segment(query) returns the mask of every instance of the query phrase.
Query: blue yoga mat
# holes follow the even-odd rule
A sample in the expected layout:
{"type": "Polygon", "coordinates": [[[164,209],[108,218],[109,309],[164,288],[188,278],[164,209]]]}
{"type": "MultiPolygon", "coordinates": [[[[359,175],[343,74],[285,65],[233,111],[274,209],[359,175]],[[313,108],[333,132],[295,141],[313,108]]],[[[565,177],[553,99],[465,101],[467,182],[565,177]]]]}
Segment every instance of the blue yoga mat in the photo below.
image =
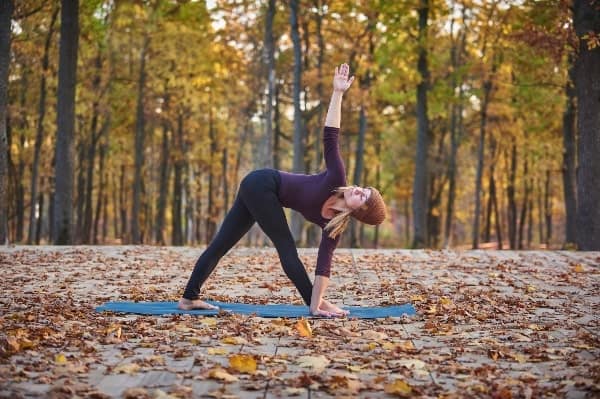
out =
{"type": "MultiPolygon", "coordinates": [[[[205,301],[211,304],[219,306],[221,310],[234,313],[247,315],[254,314],[261,317],[273,318],[280,317],[296,318],[303,317],[307,318],[312,317],[307,306],[301,305],[275,304],[260,305],[237,303],[227,303],[215,301],[205,301]]],[[[184,314],[205,315],[216,315],[219,311],[211,310],[199,310],[185,311],[177,309],[177,302],[108,302],[103,305],[96,308],[97,312],[107,311],[148,315],[184,314]]],[[[410,303],[401,305],[376,307],[348,306],[342,306],[342,308],[351,311],[347,317],[369,319],[391,317],[391,316],[414,315],[416,312],[414,307],[410,303]]]]}

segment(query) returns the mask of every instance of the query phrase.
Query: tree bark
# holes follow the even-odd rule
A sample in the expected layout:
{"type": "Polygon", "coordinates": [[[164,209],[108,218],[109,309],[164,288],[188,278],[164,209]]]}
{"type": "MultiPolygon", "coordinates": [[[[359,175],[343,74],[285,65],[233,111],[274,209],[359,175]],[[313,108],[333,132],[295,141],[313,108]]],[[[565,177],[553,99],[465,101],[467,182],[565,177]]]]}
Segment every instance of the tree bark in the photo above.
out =
{"type": "Polygon", "coordinates": [[[315,19],[317,42],[318,47],[317,58],[317,96],[319,100],[318,108],[317,112],[318,116],[318,122],[315,126],[314,142],[315,160],[315,173],[319,173],[322,162],[323,162],[321,152],[321,141],[323,125],[323,116],[325,96],[324,96],[323,73],[325,46],[324,38],[322,29],[323,15],[323,0],[314,0],[313,5],[317,11],[314,13],[315,19]]]}
{"type": "Polygon", "coordinates": [[[600,35],[600,15],[597,2],[589,0],[575,0],[573,4],[574,27],[579,40],[579,51],[575,64],[575,76],[577,100],[578,154],[579,165],[577,175],[577,230],[576,237],[578,249],[583,250],[600,250],[600,156],[600,89],[600,48],[588,48],[588,39],[583,38],[584,35],[600,35]]]}
{"type": "Polygon", "coordinates": [[[13,0],[0,1],[0,245],[5,245],[8,241],[8,155],[9,151],[7,133],[7,108],[8,86],[8,73],[10,61],[11,31],[11,19],[14,9],[14,5],[13,0]]]}
{"type": "MultiPolygon", "coordinates": [[[[92,110],[92,118],[90,132],[90,141],[88,149],[87,158],[88,165],[86,181],[85,206],[83,228],[83,238],[84,242],[88,243],[92,242],[93,204],[92,197],[93,199],[94,174],[96,150],[101,135],[104,131],[102,127],[98,128],[98,120],[100,116],[99,101],[100,103],[100,94],[93,101],[92,110]]],[[[94,93],[100,93],[101,75],[102,69],[102,59],[101,50],[99,46],[97,55],[95,62],[96,73],[93,79],[92,86],[94,93]]]]}
{"type": "Polygon", "coordinates": [[[419,20],[418,27],[418,38],[419,42],[418,57],[418,69],[421,79],[417,87],[417,138],[416,161],[415,172],[413,186],[413,202],[412,200],[414,234],[412,248],[421,248],[425,246],[428,237],[427,226],[427,216],[429,207],[428,200],[428,184],[429,178],[428,165],[429,131],[429,123],[427,107],[427,94],[429,87],[429,82],[430,76],[428,67],[427,36],[427,30],[429,7],[429,0],[420,0],[420,5],[418,11],[419,20]]]}
{"type": "Polygon", "coordinates": [[[524,227],[528,210],[529,202],[529,195],[530,187],[528,173],[528,164],[527,153],[524,160],[523,179],[523,188],[524,194],[520,218],[519,217],[518,235],[518,239],[517,241],[518,245],[518,249],[523,249],[523,235],[524,227]]]}
{"type": "Polygon", "coordinates": [[[545,242],[548,248],[552,237],[553,228],[552,219],[551,181],[551,173],[548,168],[546,171],[546,176],[544,194],[544,202],[545,224],[546,228],[545,237],[545,242]]]}
{"type": "Polygon", "coordinates": [[[576,220],[577,212],[577,192],[576,169],[576,138],[575,115],[576,115],[575,102],[576,93],[575,88],[575,54],[569,54],[569,61],[568,78],[565,87],[565,92],[567,100],[565,110],[563,114],[563,164],[562,168],[563,188],[566,222],[566,244],[575,244],[577,240],[576,238],[577,228],[576,220]]]}
{"type": "Polygon", "coordinates": [[[144,162],[145,121],[144,106],[146,74],[146,56],[150,40],[149,35],[146,31],[143,41],[142,49],[140,55],[140,64],[138,82],[137,104],[136,109],[135,144],[135,157],[133,191],[131,222],[131,242],[136,245],[141,243],[139,219],[141,207],[142,173],[142,169],[144,162]]]}
{"type": "MultiPolygon", "coordinates": [[[[302,52],[298,24],[299,0],[290,0],[290,16],[291,36],[293,44],[294,59],[293,78],[294,127],[293,154],[293,172],[298,173],[304,173],[304,157],[305,153],[304,146],[304,131],[300,99],[300,94],[302,87],[302,52]]],[[[291,224],[291,232],[297,244],[301,240],[302,220],[302,216],[297,211],[292,211],[291,224]]]]}
{"type": "Polygon", "coordinates": [[[210,155],[208,169],[208,199],[206,221],[206,244],[209,244],[216,232],[217,222],[216,223],[215,206],[215,169],[214,165],[217,148],[217,140],[213,118],[212,99],[209,103],[209,128],[208,126],[210,141],[210,155]]]}
{"type": "MultiPolygon", "coordinates": [[[[93,228],[90,242],[96,246],[98,243],[98,225],[100,221],[102,207],[106,208],[107,194],[105,195],[108,177],[105,171],[105,162],[108,146],[107,140],[101,144],[99,151],[99,169],[98,173],[100,177],[95,213],[93,220],[93,228]]],[[[104,230],[107,224],[106,213],[105,213],[102,224],[104,230]]]]}
{"type": "Polygon", "coordinates": [[[55,180],[53,241],[57,245],[68,245],[73,242],[72,231],[73,185],[73,149],[74,139],[76,78],[79,30],[78,16],[79,12],[79,0],[61,0],[61,12],[60,45],[57,102],[57,126],[58,130],[55,153],[55,180]]]}
{"type": "Polygon", "coordinates": [[[517,162],[517,154],[516,137],[512,134],[511,139],[512,143],[511,148],[510,164],[507,188],[508,206],[508,225],[509,245],[512,250],[516,249],[517,237],[516,233],[517,231],[517,208],[515,196],[515,185],[517,162]]]}
{"type": "MultiPolygon", "coordinates": [[[[28,129],[27,116],[26,110],[28,105],[26,103],[29,80],[30,68],[23,64],[21,79],[21,86],[19,103],[20,117],[18,118],[19,126],[19,143],[20,149],[18,153],[18,165],[16,177],[15,198],[15,215],[16,219],[15,234],[15,242],[22,242],[23,238],[25,213],[25,189],[24,185],[25,165],[25,154],[26,133],[28,129]]],[[[30,208],[34,207],[34,200],[30,199],[30,208]]]]}
{"type": "MultiPolygon", "coordinates": [[[[42,143],[44,136],[44,122],[46,111],[46,105],[47,89],[46,76],[48,72],[49,64],[49,52],[55,25],[60,7],[54,7],[44,46],[44,53],[42,59],[42,67],[40,83],[40,93],[38,109],[38,116],[36,134],[34,145],[34,157],[32,166],[30,190],[32,201],[38,197],[38,181],[40,157],[42,143]]],[[[30,210],[28,235],[27,242],[28,245],[39,242],[36,226],[36,207],[32,206],[30,210]]],[[[40,215],[43,210],[39,209],[40,215]]]]}
{"type": "Polygon", "coordinates": [[[484,92],[480,115],[480,129],[478,149],[478,157],[475,187],[475,205],[472,242],[472,248],[476,250],[479,246],[479,231],[481,212],[481,198],[482,182],[485,154],[485,140],[487,120],[487,110],[489,103],[493,86],[492,79],[497,65],[494,63],[492,68],[491,75],[484,81],[483,88],[484,92]]]}
{"type": "Polygon", "coordinates": [[[183,117],[180,111],[177,118],[177,129],[175,141],[175,150],[174,171],[173,189],[172,222],[172,245],[178,246],[183,244],[182,217],[183,206],[182,202],[183,188],[183,173],[184,163],[182,147],[183,133],[183,117]]]}
{"type": "Polygon", "coordinates": [[[121,235],[122,243],[129,242],[130,238],[128,237],[127,214],[127,201],[125,193],[126,192],[125,181],[125,175],[126,169],[125,164],[121,164],[121,169],[119,189],[119,195],[121,227],[121,235]]]}
{"type": "Polygon", "coordinates": [[[158,245],[165,245],[165,217],[168,191],[168,184],[170,172],[170,164],[169,160],[170,146],[170,140],[169,136],[170,130],[170,123],[167,116],[167,112],[169,107],[170,96],[167,90],[167,82],[165,81],[164,103],[162,111],[163,118],[162,123],[162,136],[160,160],[159,195],[157,206],[155,233],[155,238],[158,245]]]}
{"type": "Polygon", "coordinates": [[[275,46],[273,34],[273,23],[276,11],[275,0],[268,0],[268,4],[265,19],[265,30],[263,54],[265,69],[265,76],[267,84],[267,92],[265,108],[265,150],[266,152],[263,166],[269,168],[273,167],[273,103],[275,88],[276,71],[275,70],[275,57],[274,59],[275,46]]]}
{"type": "Polygon", "coordinates": [[[76,233],[73,240],[73,244],[82,244],[83,230],[83,218],[84,206],[85,184],[85,169],[87,163],[89,162],[86,158],[86,144],[83,140],[77,144],[77,166],[75,206],[75,229],[76,233]]]}

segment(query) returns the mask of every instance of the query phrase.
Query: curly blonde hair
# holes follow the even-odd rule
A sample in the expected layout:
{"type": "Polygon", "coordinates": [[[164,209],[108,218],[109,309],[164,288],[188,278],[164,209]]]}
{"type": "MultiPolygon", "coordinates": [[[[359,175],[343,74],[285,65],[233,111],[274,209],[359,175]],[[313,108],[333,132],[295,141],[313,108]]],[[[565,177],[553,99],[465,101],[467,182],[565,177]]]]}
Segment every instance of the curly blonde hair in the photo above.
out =
{"type": "MultiPolygon", "coordinates": [[[[334,239],[345,231],[349,223],[351,215],[353,211],[352,209],[347,209],[349,210],[339,212],[328,222],[324,228],[324,230],[329,232],[329,237],[334,239]]],[[[348,186],[343,186],[335,188],[333,191],[337,196],[343,197],[343,193],[347,190],[354,187],[348,186]]]]}

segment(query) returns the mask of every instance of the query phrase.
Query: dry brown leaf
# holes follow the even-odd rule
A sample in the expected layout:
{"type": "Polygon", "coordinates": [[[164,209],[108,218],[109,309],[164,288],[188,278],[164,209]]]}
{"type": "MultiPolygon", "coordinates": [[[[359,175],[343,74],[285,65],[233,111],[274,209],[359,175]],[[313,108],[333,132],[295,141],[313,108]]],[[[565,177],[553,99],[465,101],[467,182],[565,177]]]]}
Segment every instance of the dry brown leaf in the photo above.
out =
{"type": "Polygon", "coordinates": [[[236,345],[246,344],[247,342],[244,338],[231,336],[230,337],[226,337],[221,340],[221,342],[225,344],[236,345]]]}
{"type": "Polygon", "coordinates": [[[140,368],[140,366],[136,363],[130,363],[126,364],[123,364],[116,367],[112,370],[116,373],[134,374],[138,372],[140,368]]]}
{"type": "Polygon", "coordinates": [[[228,350],[224,348],[219,347],[217,348],[209,348],[207,349],[207,353],[210,355],[224,355],[230,352],[228,350]]]}
{"type": "Polygon", "coordinates": [[[211,369],[208,373],[208,377],[211,378],[227,382],[233,382],[238,381],[237,377],[230,374],[224,369],[220,367],[218,367],[211,369]]]}
{"type": "Polygon", "coordinates": [[[323,371],[329,364],[329,360],[323,355],[317,356],[301,356],[296,360],[297,364],[301,367],[312,369],[313,371],[318,373],[323,371]]]}
{"type": "Polygon", "coordinates": [[[257,368],[257,364],[256,360],[253,356],[245,354],[237,354],[229,357],[229,364],[231,368],[239,372],[244,373],[252,374],[256,372],[257,368]]]}
{"type": "Polygon", "coordinates": [[[56,364],[61,365],[66,364],[68,361],[65,355],[61,353],[60,354],[56,354],[54,360],[56,364]]]}
{"type": "Polygon", "coordinates": [[[300,336],[308,338],[311,338],[313,335],[312,329],[307,319],[301,318],[295,325],[296,329],[300,335],[300,336]]]}
{"type": "Polygon", "coordinates": [[[362,338],[370,340],[378,341],[383,340],[388,338],[387,334],[380,332],[372,330],[364,330],[366,331],[362,331],[362,338]]]}
{"type": "Polygon", "coordinates": [[[406,382],[397,378],[393,383],[385,385],[384,390],[387,394],[398,395],[402,397],[409,397],[412,393],[412,389],[410,385],[406,382]]]}

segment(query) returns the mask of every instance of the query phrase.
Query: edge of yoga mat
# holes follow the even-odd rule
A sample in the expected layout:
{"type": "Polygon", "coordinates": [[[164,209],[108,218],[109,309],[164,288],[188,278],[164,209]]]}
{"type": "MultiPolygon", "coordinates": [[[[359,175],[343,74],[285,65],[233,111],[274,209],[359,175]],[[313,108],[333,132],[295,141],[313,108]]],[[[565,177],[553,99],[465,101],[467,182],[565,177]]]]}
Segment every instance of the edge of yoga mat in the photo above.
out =
{"type": "MultiPolygon", "coordinates": [[[[216,315],[220,312],[213,310],[197,310],[185,311],[177,308],[177,302],[131,302],[119,301],[117,302],[108,302],[96,308],[96,312],[108,311],[120,313],[126,313],[146,315],[190,314],[194,315],[211,316],[216,315]]],[[[259,305],[238,303],[229,303],[214,301],[205,301],[209,303],[220,307],[222,311],[247,315],[256,314],[256,316],[269,318],[284,317],[291,318],[304,317],[309,318],[313,317],[306,306],[300,305],[276,304],[259,305]]],[[[370,307],[356,306],[342,306],[342,308],[350,311],[348,318],[358,318],[369,319],[391,317],[397,317],[416,314],[416,310],[411,303],[399,305],[370,307]]]]}

